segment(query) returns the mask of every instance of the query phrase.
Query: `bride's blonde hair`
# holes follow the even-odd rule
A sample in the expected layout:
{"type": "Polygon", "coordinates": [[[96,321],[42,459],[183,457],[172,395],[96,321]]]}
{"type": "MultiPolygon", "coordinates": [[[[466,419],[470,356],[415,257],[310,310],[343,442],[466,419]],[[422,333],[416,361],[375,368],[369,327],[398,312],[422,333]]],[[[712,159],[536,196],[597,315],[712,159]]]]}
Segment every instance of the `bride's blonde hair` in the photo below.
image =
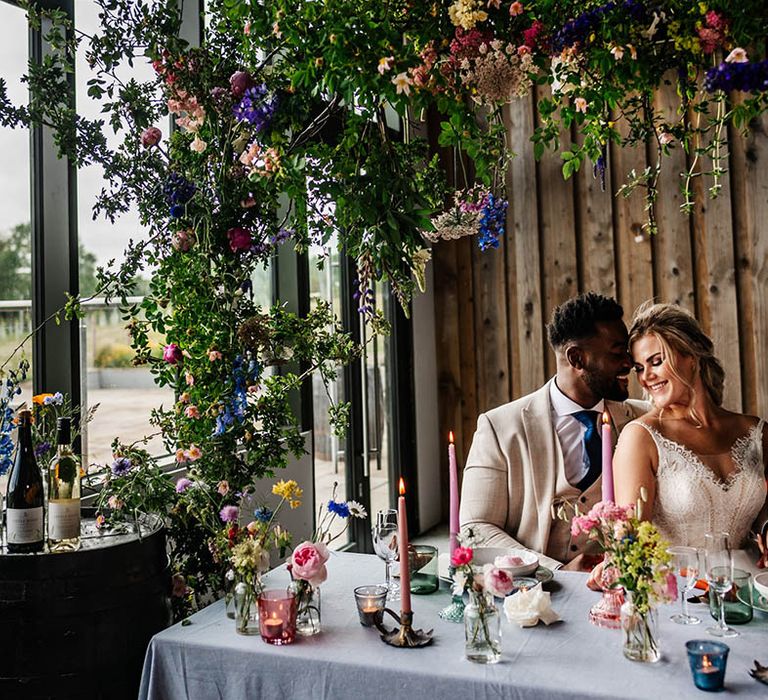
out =
{"type": "MultiPolygon", "coordinates": [[[[639,307],[633,317],[629,334],[629,347],[642,336],[649,335],[656,337],[661,346],[671,374],[691,392],[692,402],[695,395],[694,386],[681,375],[676,364],[673,350],[682,355],[692,357],[705,389],[709,397],[716,406],[722,405],[724,381],[724,371],[720,361],[714,356],[714,347],[711,340],[704,332],[695,317],[681,307],[671,304],[654,303],[650,300],[639,307]]],[[[701,422],[692,407],[691,416],[697,423],[701,422]]]]}

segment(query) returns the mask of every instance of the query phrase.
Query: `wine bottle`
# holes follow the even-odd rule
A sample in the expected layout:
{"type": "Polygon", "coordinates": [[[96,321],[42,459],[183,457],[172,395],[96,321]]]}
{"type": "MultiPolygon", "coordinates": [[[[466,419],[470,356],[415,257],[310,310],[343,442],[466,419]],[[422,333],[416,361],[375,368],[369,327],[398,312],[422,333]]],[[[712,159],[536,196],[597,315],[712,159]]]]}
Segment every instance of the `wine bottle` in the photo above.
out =
{"type": "Polygon", "coordinates": [[[78,550],[80,544],[80,485],[81,477],[79,461],[71,449],[71,423],[68,417],[57,418],[57,452],[50,464],[48,472],[48,541],[50,551],[54,552],[78,550]]]}
{"type": "Polygon", "coordinates": [[[14,462],[8,481],[6,501],[6,535],[7,549],[9,553],[26,553],[42,551],[44,546],[44,504],[43,479],[35,458],[32,440],[32,415],[30,410],[22,410],[19,414],[18,440],[14,462]]]}

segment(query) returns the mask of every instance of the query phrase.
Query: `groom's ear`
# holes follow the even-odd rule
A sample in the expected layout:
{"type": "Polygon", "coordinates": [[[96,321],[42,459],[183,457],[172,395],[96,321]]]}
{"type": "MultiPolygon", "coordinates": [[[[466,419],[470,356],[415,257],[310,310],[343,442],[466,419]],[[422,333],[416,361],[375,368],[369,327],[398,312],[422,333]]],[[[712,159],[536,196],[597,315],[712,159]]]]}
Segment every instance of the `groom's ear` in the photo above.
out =
{"type": "Polygon", "coordinates": [[[582,349],[576,345],[569,345],[565,351],[565,356],[570,366],[575,369],[580,370],[584,368],[584,354],[582,349]]]}

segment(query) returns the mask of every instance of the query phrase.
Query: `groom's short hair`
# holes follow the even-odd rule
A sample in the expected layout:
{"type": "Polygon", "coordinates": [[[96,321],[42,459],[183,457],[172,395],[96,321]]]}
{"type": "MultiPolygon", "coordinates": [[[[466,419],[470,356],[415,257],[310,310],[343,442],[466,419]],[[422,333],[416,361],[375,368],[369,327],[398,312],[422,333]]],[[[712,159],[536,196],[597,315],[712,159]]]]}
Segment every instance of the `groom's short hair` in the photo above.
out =
{"type": "Polygon", "coordinates": [[[610,321],[622,320],[623,314],[623,308],[615,299],[593,292],[586,292],[570,299],[554,309],[551,319],[547,327],[548,340],[553,349],[561,348],[570,341],[591,337],[598,333],[596,323],[610,321]]]}

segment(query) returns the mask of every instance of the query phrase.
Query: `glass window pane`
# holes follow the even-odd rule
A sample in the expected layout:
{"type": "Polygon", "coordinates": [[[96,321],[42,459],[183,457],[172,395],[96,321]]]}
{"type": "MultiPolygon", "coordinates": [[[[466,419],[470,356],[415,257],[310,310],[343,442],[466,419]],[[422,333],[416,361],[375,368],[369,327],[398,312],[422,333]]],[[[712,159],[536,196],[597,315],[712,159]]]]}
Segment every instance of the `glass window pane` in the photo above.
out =
{"type": "MultiPolygon", "coordinates": [[[[117,436],[124,442],[132,442],[157,431],[149,422],[151,409],[163,403],[167,408],[174,400],[172,389],[156,387],[147,367],[133,367],[130,339],[117,308],[108,306],[98,297],[85,304],[86,314],[82,322],[81,342],[87,368],[83,375],[82,393],[84,405],[101,404],[88,428],[83,449],[88,464],[111,462],[111,442],[117,436]]],[[[95,269],[113,258],[118,266],[124,258],[124,249],[130,239],[138,240],[146,236],[146,229],[141,225],[137,211],[133,208],[112,223],[100,217],[94,221],[92,210],[103,185],[102,169],[98,166],[91,166],[78,171],[78,231],[80,243],[80,288],[83,295],[93,294],[96,286],[95,269]]],[[[78,50],[76,84],[78,113],[89,119],[101,118],[101,102],[87,95],[87,83],[91,75],[85,56],[87,45],[84,41],[78,50]]],[[[78,29],[88,35],[99,33],[98,8],[92,0],[78,0],[75,9],[75,19],[78,29]]],[[[131,77],[145,82],[155,76],[149,60],[138,56],[132,68],[126,67],[120,78],[131,77]]],[[[158,435],[150,441],[148,449],[156,454],[166,452],[158,435]]],[[[144,278],[138,282],[136,293],[140,295],[148,280],[149,272],[144,271],[144,278]]],[[[112,147],[119,143],[108,125],[104,130],[112,147]]],[[[167,123],[158,125],[167,137],[169,129],[167,123]]],[[[153,339],[160,348],[163,339],[158,336],[153,339]]]]}
{"type": "MultiPolygon", "coordinates": [[[[28,129],[2,128],[0,132],[0,151],[3,155],[0,171],[0,365],[6,360],[31,329],[31,233],[30,138],[28,129]]],[[[6,3],[0,3],[0,63],[9,98],[15,104],[26,104],[28,100],[27,86],[21,82],[21,76],[27,72],[28,54],[28,31],[25,13],[19,8],[6,3]]],[[[32,385],[30,372],[27,381],[22,385],[23,393],[14,404],[31,401],[32,385]]],[[[23,346],[24,357],[32,363],[32,344],[30,339],[23,346]]],[[[15,367],[19,356],[10,364],[15,367]]]]}

